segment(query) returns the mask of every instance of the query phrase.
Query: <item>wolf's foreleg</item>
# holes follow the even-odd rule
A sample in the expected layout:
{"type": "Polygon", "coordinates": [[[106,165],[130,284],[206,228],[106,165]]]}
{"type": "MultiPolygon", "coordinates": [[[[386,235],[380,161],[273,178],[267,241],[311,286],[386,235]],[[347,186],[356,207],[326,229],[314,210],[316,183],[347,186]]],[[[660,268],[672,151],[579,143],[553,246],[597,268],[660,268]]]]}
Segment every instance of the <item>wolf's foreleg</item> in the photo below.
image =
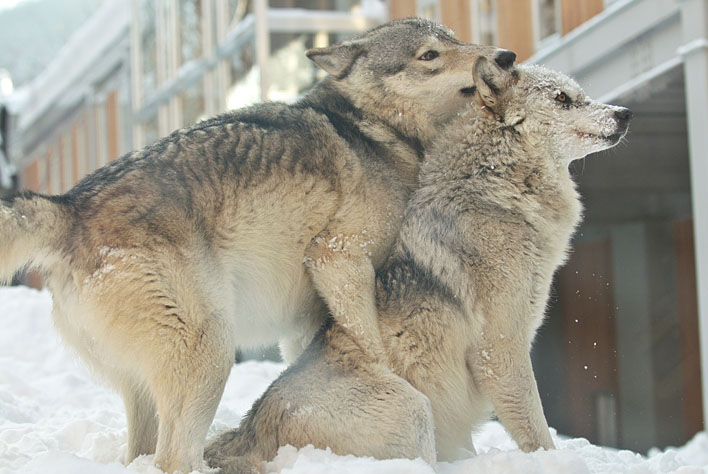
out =
{"type": "Polygon", "coordinates": [[[336,234],[332,235],[326,232],[313,239],[306,251],[305,262],[311,274],[314,286],[325,301],[334,318],[353,338],[366,354],[381,362],[387,361],[378,324],[375,300],[375,271],[368,254],[366,241],[357,235],[336,234]]]}
{"type": "Polygon", "coordinates": [[[529,453],[540,448],[551,449],[555,447],[545,418],[533,371],[528,348],[529,344],[520,337],[508,332],[486,337],[484,343],[475,349],[475,353],[468,354],[468,364],[475,381],[492,403],[498,418],[522,450],[529,453]]]}

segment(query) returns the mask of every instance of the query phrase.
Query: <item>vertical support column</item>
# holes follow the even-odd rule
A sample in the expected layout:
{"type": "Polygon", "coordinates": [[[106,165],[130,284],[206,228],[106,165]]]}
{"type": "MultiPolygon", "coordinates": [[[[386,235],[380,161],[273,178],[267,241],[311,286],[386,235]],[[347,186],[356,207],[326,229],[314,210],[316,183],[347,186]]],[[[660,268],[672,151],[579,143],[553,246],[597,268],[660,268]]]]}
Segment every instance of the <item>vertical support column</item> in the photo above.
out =
{"type": "Polygon", "coordinates": [[[684,59],[685,89],[689,150],[691,169],[691,180],[695,246],[698,307],[699,338],[701,351],[701,371],[704,426],[708,426],[708,189],[704,181],[708,173],[708,87],[708,0],[681,0],[681,21],[685,45],[677,51],[684,59]]]}
{"type": "MultiPolygon", "coordinates": [[[[216,43],[221,40],[214,41],[215,29],[218,35],[220,19],[219,14],[215,14],[215,8],[214,0],[202,0],[201,5],[202,10],[201,23],[201,37],[202,57],[208,57],[213,55],[216,48],[216,43]]],[[[204,114],[209,117],[213,116],[220,111],[218,107],[219,101],[219,97],[215,73],[213,69],[208,69],[204,74],[202,81],[202,88],[204,100],[204,114]]]]}
{"type": "MultiPolygon", "coordinates": [[[[231,76],[230,59],[228,60],[220,60],[216,68],[216,91],[217,102],[216,104],[217,112],[221,112],[227,108],[227,100],[228,92],[231,81],[231,76]]],[[[216,32],[217,44],[221,44],[226,39],[231,23],[231,19],[228,2],[227,0],[216,0],[215,10],[216,14],[216,32]]]]}
{"type": "Polygon", "coordinates": [[[650,292],[648,276],[646,231],[643,224],[629,224],[613,227],[611,232],[614,299],[616,306],[617,360],[620,409],[621,447],[643,451],[654,445],[656,429],[653,368],[651,349],[650,292]]]}
{"type": "Polygon", "coordinates": [[[259,67],[261,96],[262,101],[268,100],[269,81],[268,60],[270,53],[270,34],[268,24],[268,7],[267,0],[255,0],[254,4],[255,26],[255,38],[256,60],[259,67]]]}
{"type": "MultiPolygon", "coordinates": [[[[159,89],[169,80],[167,55],[168,43],[167,0],[156,0],[156,7],[155,25],[156,37],[156,87],[159,89]]],[[[158,137],[166,136],[170,131],[170,118],[167,104],[160,104],[158,111],[158,137]]]]}
{"type": "MultiPolygon", "coordinates": [[[[167,83],[177,79],[179,69],[182,60],[181,55],[181,50],[183,39],[181,33],[181,14],[180,5],[177,0],[168,0],[167,11],[167,69],[168,73],[167,78],[167,83]]],[[[168,106],[169,114],[169,128],[168,133],[184,125],[183,120],[181,94],[176,94],[170,98],[168,106]]]]}
{"type": "MultiPolygon", "coordinates": [[[[131,117],[139,110],[142,105],[143,94],[142,83],[142,59],[141,36],[139,9],[138,0],[132,0],[131,5],[130,47],[130,74],[131,86],[129,89],[131,105],[131,117]]],[[[131,118],[132,126],[132,143],[130,149],[137,149],[142,148],[145,144],[145,138],[142,126],[131,118]]],[[[92,171],[92,168],[87,171],[92,171]]]]}

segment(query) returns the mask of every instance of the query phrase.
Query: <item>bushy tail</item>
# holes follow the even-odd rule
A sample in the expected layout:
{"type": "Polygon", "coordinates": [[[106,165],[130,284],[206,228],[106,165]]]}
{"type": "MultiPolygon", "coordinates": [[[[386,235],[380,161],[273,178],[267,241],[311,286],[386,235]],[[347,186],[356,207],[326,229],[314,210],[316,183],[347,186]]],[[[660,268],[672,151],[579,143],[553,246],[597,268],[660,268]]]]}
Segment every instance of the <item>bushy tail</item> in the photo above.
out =
{"type": "Polygon", "coordinates": [[[208,465],[213,468],[217,467],[221,468],[221,472],[232,474],[261,474],[265,472],[264,460],[260,456],[256,454],[257,449],[254,449],[252,436],[248,436],[247,430],[244,426],[243,420],[240,427],[219,434],[216,439],[212,440],[205,449],[204,457],[208,465]]]}
{"type": "Polygon", "coordinates": [[[9,283],[17,272],[27,267],[46,267],[52,255],[56,255],[57,244],[62,238],[66,238],[65,231],[67,224],[66,214],[59,198],[48,197],[33,193],[24,193],[7,200],[0,200],[0,284],[9,283]]]}

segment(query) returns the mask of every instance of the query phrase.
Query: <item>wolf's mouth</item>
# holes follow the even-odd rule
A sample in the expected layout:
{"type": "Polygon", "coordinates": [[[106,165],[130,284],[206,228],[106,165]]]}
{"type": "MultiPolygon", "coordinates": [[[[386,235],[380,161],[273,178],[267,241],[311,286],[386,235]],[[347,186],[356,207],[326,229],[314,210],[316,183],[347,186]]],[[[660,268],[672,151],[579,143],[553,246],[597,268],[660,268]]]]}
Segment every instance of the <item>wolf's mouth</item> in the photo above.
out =
{"type": "Polygon", "coordinates": [[[606,139],[605,140],[614,144],[619,142],[625,134],[625,131],[621,132],[619,132],[602,138],[606,139]]]}
{"type": "Polygon", "coordinates": [[[460,91],[463,96],[468,97],[472,96],[475,94],[476,90],[476,86],[471,86],[460,89],[460,91]]]}
{"type": "Polygon", "coordinates": [[[594,139],[606,141],[614,144],[620,141],[626,132],[626,130],[609,135],[601,135],[584,132],[576,131],[576,133],[580,138],[587,139],[594,139]]]}

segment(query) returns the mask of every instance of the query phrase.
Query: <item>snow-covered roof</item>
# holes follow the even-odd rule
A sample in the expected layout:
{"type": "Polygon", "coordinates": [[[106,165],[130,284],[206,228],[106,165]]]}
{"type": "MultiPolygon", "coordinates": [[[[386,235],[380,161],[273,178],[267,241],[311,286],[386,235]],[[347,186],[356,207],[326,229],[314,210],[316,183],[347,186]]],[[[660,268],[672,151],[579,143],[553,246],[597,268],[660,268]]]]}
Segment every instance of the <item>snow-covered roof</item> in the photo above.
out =
{"type": "Polygon", "coordinates": [[[91,76],[91,68],[100,57],[119,40],[127,36],[130,23],[130,3],[123,0],[106,0],[99,10],[78,30],[74,34],[44,71],[26,86],[20,88],[8,102],[15,112],[19,112],[19,128],[23,129],[29,126],[46,112],[49,108],[68,100],[75,100],[77,88],[86,88],[86,76],[91,76]]]}

